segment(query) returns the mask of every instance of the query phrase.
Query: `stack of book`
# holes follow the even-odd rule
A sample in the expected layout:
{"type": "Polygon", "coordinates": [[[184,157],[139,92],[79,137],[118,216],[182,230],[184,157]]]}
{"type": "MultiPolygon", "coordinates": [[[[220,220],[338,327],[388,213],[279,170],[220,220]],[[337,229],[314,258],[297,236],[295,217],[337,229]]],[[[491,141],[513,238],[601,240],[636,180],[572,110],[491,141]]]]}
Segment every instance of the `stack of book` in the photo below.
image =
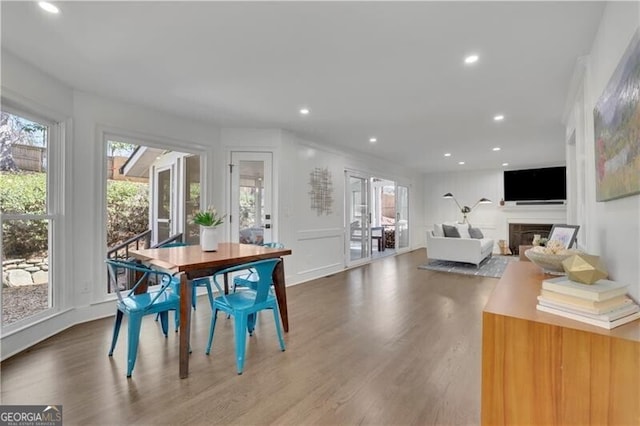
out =
{"type": "Polygon", "coordinates": [[[609,280],[602,279],[591,285],[571,281],[566,276],[543,280],[541,293],[538,297],[537,309],[543,311],[608,329],[614,328],[640,318],[640,306],[627,296],[627,285],[609,280]]]}

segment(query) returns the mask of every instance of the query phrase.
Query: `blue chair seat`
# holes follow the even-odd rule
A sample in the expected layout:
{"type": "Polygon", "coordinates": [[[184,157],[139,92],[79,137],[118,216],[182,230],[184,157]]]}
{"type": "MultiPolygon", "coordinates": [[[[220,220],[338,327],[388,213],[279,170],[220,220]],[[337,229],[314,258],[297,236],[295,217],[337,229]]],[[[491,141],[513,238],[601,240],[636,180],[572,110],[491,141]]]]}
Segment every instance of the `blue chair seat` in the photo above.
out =
{"type": "MultiPolygon", "coordinates": [[[[198,287],[205,287],[206,289],[211,309],[213,309],[213,296],[210,282],[210,278],[200,278],[193,280],[191,284],[192,288],[191,302],[194,310],[196,309],[197,296],[196,292],[198,287]]],[[[180,277],[171,277],[171,286],[175,294],[180,295],[180,277]]],[[[181,242],[172,242],[160,246],[160,248],[182,247],[188,245],[181,242]]],[[[177,332],[179,328],[179,315],[176,315],[174,319],[175,325],[175,331],[177,332]]],[[[160,317],[156,316],[156,322],[160,317]]]]}
{"type": "MultiPolygon", "coordinates": [[[[213,297],[212,290],[209,277],[204,278],[200,278],[192,280],[192,299],[192,306],[195,311],[196,307],[196,292],[198,287],[205,287],[207,291],[208,298],[212,309],[213,309],[213,297]]],[[[178,277],[172,277],[172,286],[176,294],[180,294],[179,290],[180,280],[178,277]]],[[[159,247],[161,248],[182,247],[188,245],[181,242],[173,242],[172,243],[168,243],[159,247]]],[[[180,324],[177,323],[176,322],[176,330],[180,324]]]]}
{"type": "Polygon", "coordinates": [[[118,301],[117,308],[121,310],[127,310],[130,312],[136,312],[143,311],[149,313],[159,313],[163,311],[172,310],[175,303],[179,303],[179,296],[172,293],[163,292],[155,299],[153,299],[155,296],[154,292],[138,294],[135,298],[126,298],[121,301],[118,301]]]}

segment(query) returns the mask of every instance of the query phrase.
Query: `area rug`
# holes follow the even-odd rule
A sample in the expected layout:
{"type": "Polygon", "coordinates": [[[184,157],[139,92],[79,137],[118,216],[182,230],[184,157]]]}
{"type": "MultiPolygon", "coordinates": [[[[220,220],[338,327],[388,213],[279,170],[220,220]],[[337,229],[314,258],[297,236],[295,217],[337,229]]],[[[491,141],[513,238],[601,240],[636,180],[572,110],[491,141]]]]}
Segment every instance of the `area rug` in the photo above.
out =
{"type": "Polygon", "coordinates": [[[514,261],[518,261],[518,257],[514,256],[493,256],[482,263],[477,267],[473,264],[462,263],[458,262],[438,260],[432,260],[427,264],[418,266],[419,269],[425,269],[446,272],[488,277],[500,278],[509,262],[514,261]]]}

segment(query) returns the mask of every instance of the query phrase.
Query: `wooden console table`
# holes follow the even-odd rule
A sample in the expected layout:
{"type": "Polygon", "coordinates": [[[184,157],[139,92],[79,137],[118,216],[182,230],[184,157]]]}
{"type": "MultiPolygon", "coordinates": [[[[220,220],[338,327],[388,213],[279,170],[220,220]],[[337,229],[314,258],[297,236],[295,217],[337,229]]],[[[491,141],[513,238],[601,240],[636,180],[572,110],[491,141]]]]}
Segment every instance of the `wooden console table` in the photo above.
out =
{"type": "Polygon", "coordinates": [[[549,425],[579,424],[598,424],[640,425],[640,320],[609,330],[535,310],[542,280],[547,277],[539,267],[529,262],[511,262],[495,288],[483,312],[482,363],[482,425],[515,425],[526,424],[549,425]]]}

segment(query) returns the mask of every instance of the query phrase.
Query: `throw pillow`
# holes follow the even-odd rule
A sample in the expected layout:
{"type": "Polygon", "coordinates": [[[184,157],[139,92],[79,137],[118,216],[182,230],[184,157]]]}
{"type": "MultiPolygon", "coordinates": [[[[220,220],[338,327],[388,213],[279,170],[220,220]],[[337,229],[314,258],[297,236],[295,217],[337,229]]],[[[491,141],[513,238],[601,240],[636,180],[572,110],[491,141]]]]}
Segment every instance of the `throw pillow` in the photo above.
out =
{"type": "Polygon", "coordinates": [[[433,233],[435,237],[444,237],[444,233],[442,224],[434,224],[434,226],[433,233]]]}
{"type": "Polygon", "coordinates": [[[456,238],[460,238],[460,235],[456,226],[444,225],[443,226],[444,237],[456,238]]]}
{"type": "Polygon", "coordinates": [[[470,237],[474,239],[482,239],[484,238],[483,234],[479,228],[476,228],[470,227],[469,230],[470,237]]]}
{"type": "Polygon", "coordinates": [[[469,224],[457,224],[456,226],[460,235],[460,238],[464,238],[468,239],[472,237],[470,235],[469,232],[469,228],[470,228],[469,224]]]}

